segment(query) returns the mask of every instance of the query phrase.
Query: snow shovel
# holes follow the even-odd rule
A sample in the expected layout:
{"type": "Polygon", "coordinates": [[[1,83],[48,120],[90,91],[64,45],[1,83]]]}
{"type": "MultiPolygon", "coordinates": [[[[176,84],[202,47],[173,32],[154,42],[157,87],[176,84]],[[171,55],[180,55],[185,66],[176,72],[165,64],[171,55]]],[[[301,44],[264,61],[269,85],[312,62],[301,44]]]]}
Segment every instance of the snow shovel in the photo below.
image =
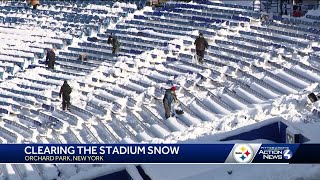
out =
{"type": "Polygon", "coordinates": [[[184,112],[182,109],[176,109],[175,111],[177,115],[181,115],[185,113],[184,112]]]}
{"type": "Polygon", "coordinates": [[[179,107],[179,103],[177,103],[174,107],[174,113],[177,115],[181,115],[185,112],[179,107]]]}

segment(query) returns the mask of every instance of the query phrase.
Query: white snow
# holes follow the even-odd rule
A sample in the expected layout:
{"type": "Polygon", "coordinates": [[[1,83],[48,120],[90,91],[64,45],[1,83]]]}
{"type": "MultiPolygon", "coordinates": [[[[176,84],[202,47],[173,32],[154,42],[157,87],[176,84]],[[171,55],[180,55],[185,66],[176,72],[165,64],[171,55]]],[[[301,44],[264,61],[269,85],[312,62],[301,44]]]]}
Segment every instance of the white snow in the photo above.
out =
{"type": "Polygon", "coordinates": [[[258,84],[254,83],[252,85],[251,83],[251,88],[256,91],[259,92],[269,98],[274,98],[278,96],[278,95],[269,90],[264,88],[258,84]]]}
{"type": "Polygon", "coordinates": [[[318,10],[309,10],[306,14],[306,15],[319,16],[320,16],[320,11],[318,10]]]}
{"type": "Polygon", "coordinates": [[[169,136],[169,132],[164,129],[157,124],[153,124],[151,127],[151,131],[157,136],[163,138],[167,136],[168,134],[169,136]]]}
{"type": "Polygon", "coordinates": [[[236,90],[235,88],[236,93],[241,97],[249,101],[250,102],[258,103],[262,103],[263,101],[257,97],[249,93],[241,88],[237,88],[236,90]]]}
{"type": "Polygon", "coordinates": [[[275,80],[274,79],[267,76],[265,78],[264,76],[264,81],[268,84],[282,91],[283,92],[285,92],[287,94],[292,93],[296,93],[297,91],[289,87],[284,87],[283,84],[275,80]]]}
{"type": "Polygon", "coordinates": [[[177,121],[177,119],[170,117],[172,118],[169,118],[164,122],[168,127],[174,131],[182,131],[186,129],[186,127],[182,125],[182,124],[177,121]]]}
{"type": "MultiPolygon", "coordinates": [[[[101,65],[89,73],[81,72],[82,76],[75,76],[48,70],[42,67],[27,69],[29,64],[38,65],[40,59],[34,53],[44,53],[46,48],[52,48],[54,43],[63,44],[62,39],[73,39],[72,47],[80,47],[77,42],[86,42],[87,35],[77,38],[68,33],[58,30],[66,22],[55,19],[66,13],[74,12],[66,7],[57,10],[54,6],[39,6],[40,10],[60,13],[56,15],[44,15],[33,18],[31,12],[6,14],[1,10],[0,15],[4,17],[20,17],[33,20],[23,25],[7,24],[0,25],[0,72],[5,73],[1,84],[1,108],[30,117],[31,121],[23,120],[12,115],[4,115],[3,118],[18,122],[32,130],[32,134],[1,120],[0,143],[111,143],[115,142],[126,143],[224,143],[219,141],[226,137],[244,132],[250,128],[258,128],[257,122],[266,123],[272,118],[282,117],[285,121],[294,126],[314,143],[319,143],[319,121],[305,106],[307,102],[306,96],[311,92],[319,92],[320,75],[304,68],[277,57],[273,57],[271,52],[263,53],[253,53],[248,50],[233,46],[214,45],[262,57],[264,62],[271,58],[278,64],[291,70],[312,81],[312,83],[306,82],[272,66],[223,51],[214,52],[237,59],[239,63],[206,55],[205,59],[225,64],[224,68],[206,63],[202,65],[204,69],[186,64],[181,61],[171,63],[165,60],[169,57],[180,58],[179,54],[194,55],[190,51],[194,46],[184,46],[184,40],[195,41],[190,35],[197,35],[204,27],[197,28],[183,36],[162,33],[151,30],[138,30],[136,25],[131,25],[127,32],[141,32],[172,39],[168,41],[138,36],[142,40],[168,42],[167,47],[157,47],[140,55],[118,56],[115,63],[91,61],[101,65]],[[171,88],[170,84],[160,83],[148,78],[146,75],[167,81],[172,80],[174,85],[188,89],[195,98],[184,96],[182,90],[177,91],[178,98],[191,111],[165,120],[162,102],[163,91],[155,91],[161,88],[171,88]],[[64,79],[67,79],[72,89],[72,105],[82,109],[80,111],[72,109],[72,113],[67,113],[75,116],[76,120],[57,112],[44,111],[40,106],[44,103],[60,110],[61,100],[57,95],[64,79]],[[63,124],[61,129],[36,126],[32,120],[44,123],[50,122],[47,118],[30,113],[30,109],[58,118],[63,124]],[[284,93],[283,95],[277,94],[232,70],[232,68],[240,69],[265,82],[284,93]],[[254,71],[251,66],[245,66],[243,61],[260,67],[300,88],[296,90],[268,76],[263,72],[254,71]],[[269,99],[264,101],[242,89],[226,79],[226,74],[269,99]],[[244,104],[228,94],[221,93],[224,87],[230,88],[239,96],[252,104],[244,104]],[[229,109],[207,97],[209,90],[235,111],[229,109]],[[7,80],[8,74],[5,67],[14,67],[14,79],[7,80]],[[140,124],[134,119],[126,118],[128,110],[141,118],[140,124]],[[47,97],[47,101],[23,94],[30,93],[47,97]],[[45,89],[41,91],[19,87],[18,84],[45,89]],[[113,101],[110,103],[99,99],[94,96],[98,95],[113,101]],[[198,79],[197,72],[208,79],[204,81],[198,79]],[[137,103],[129,108],[129,97],[137,103]],[[191,74],[180,73],[179,69],[190,70],[191,74]],[[61,80],[46,78],[40,75],[50,75],[61,80]],[[37,105],[30,105],[21,100],[30,100],[37,105]],[[19,110],[11,106],[19,105],[27,109],[19,110]],[[151,112],[143,112],[141,105],[145,106],[151,112]],[[97,106],[100,110],[88,106],[89,102],[97,106]],[[117,94],[113,94],[95,87],[107,89],[117,94]],[[223,86],[218,87],[209,82],[217,82],[223,86]],[[5,88],[18,91],[22,94],[7,91],[5,88]],[[57,29],[43,28],[44,24],[57,29]],[[23,63],[23,67],[19,68],[16,63],[23,63]],[[189,86],[187,80],[196,82],[189,86]],[[27,58],[34,58],[34,62],[27,60],[27,58]],[[96,78],[99,82],[93,82],[92,78],[96,78]],[[197,86],[201,83],[204,90],[197,86]],[[91,118],[85,112],[93,114],[91,118]],[[111,74],[106,78],[104,73],[111,74]],[[79,85],[84,82],[85,88],[79,85]],[[214,75],[217,71],[222,75],[214,75]],[[101,108],[108,113],[103,114],[101,108]],[[176,44],[182,47],[176,49],[176,44]],[[138,81],[132,83],[129,79],[138,81]],[[143,87],[145,83],[150,87],[143,87]],[[202,108],[201,103],[207,107],[202,108]],[[119,85],[130,88],[123,88],[119,85]],[[166,49],[169,53],[165,54],[166,49]],[[157,57],[153,58],[154,53],[157,57]]],[[[298,179],[303,177],[319,179],[319,166],[309,165],[274,166],[198,165],[143,165],[144,170],[154,179],[298,179]],[[233,171],[230,175],[226,171],[233,171]]],[[[1,166],[0,179],[88,179],[126,169],[134,179],[142,180],[134,165],[19,165],[6,164],[1,166]]],[[[93,36],[105,33],[106,28],[112,29],[126,20],[134,19],[134,15],[145,15],[144,12],[153,12],[150,6],[138,11],[136,5],[117,2],[110,6],[92,4],[78,9],[84,10],[80,15],[96,15],[103,19],[107,17],[116,17],[127,8],[136,9],[133,13],[98,31],[94,30],[93,36]],[[106,13],[97,13],[92,10],[105,10],[106,13]]],[[[250,30],[248,23],[245,27],[230,27],[226,24],[216,25],[224,28],[218,31],[218,35],[206,37],[211,45],[214,39],[228,40],[227,35],[239,36],[239,30],[257,32],[250,30]]],[[[308,56],[292,55],[285,50],[259,46],[253,43],[231,40],[240,43],[273,51],[283,55],[287,54],[296,60],[308,66],[312,66],[309,54],[315,53],[309,48],[303,50],[308,56]]],[[[252,6],[253,1],[213,1],[217,2],[252,6]]],[[[83,64],[64,62],[60,64],[76,67],[87,67],[83,64]]],[[[79,72],[79,70],[72,70],[56,65],[56,69],[65,72],[79,72]]],[[[274,143],[266,139],[257,139],[250,142],[261,143],[274,143]]],[[[241,11],[247,11],[242,9],[223,7],[218,5],[210,7],[221,9],[235,9],[241,11]]],[[[57,56],[61,52],[70,52],[66,46],[56,51],[57,56]]],[[[312,109],[320,109],[320,102],[310,105],[312,109]]],[[[259,41],[277,43],[261,38],[249,37],[259,41]]],[[[318,45],[316,41],[302,40],[310,45],[318,45]]],[[[308,11],[310,15],[319,16],[319,11],[308,11]]],[[[126,41],[125,42],[139,46],[145,43],[126,41]]],[[[287,36],[278,36],[292,41],[297,39],[287,36]]],[[[141,47],[126,47],[123,49],[141,49],[141,47]]],[[[137,37],[123,33],[122,37],[137,37]]],[[[239,139],[227,143],[245,142],[239,139]]],[[[273,34],[258,31],[258,33],[269,35],[273,34]]],[[[100,48],[99,52],[110,52],[100,48]]],[[[298,46],[292,45],[291,47],[298,50],[298,46]]],[[[153,44],[145,44],[153,48],[153,44]]],[[[191,63],[191,59],[183,59],[191,63]]],[[[111,57],[103,56],[106,60],[111,57]]],[[[72,8],[79,8],[76,4],[72,8]]],[[[73,59],[67,55],[66,59],[73,59]]]]}
{"type": "Polygon", "coordinates": [[[243,1],[233,0],[229,1],[219,0],[209,0],[216,3],[223,3],[228,4],[241,5],[248,6],[252,6],[253,1],[243,1]]]}

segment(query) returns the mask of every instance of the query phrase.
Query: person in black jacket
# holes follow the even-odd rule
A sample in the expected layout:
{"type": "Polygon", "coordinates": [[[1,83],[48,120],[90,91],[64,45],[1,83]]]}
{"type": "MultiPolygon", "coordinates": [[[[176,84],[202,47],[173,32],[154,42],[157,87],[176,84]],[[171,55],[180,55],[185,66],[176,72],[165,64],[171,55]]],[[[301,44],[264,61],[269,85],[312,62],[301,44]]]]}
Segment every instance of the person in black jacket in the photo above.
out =
{"type": "Polygon", "coordinates": [[[113,37],[112,40],[112,54],[117,54],[119,50],[120,46],[120,44],[119,40],[115,37],[113,37]]]}
{"type": "Polygon", "coordinates": [[[112,44],[113,34],[111,33],[108,38],[107,43],[108,44],[112,44]]]}
{"type": "Polygon", "coordinates": [[[67,107],[68,110],[70,110],[70,95],[72,91],[71,87],[68,84],[66,80],[65,80],[63,85],[62,86],[60,90],[60,91],[59,95],[60,99],[62,94],[62,100],[63,98],[62,105],[62,107],[64,111],[67,107]]]}
{"type": "Polygon", "coordinates": [[[46,58],[46,62],[47,62],[49,70],[50,69],[54,69],[55,60],[56,56],[55,58],[55,53],[53,49],[49,49],[51,50],[48,50],[46,58]]]}
{"type": "Polygon", "coordinates": [[[194,44],[196,45],[196,49],[197,59],[200,64],[204,63],[203,62],[203,58],[204,58],[205,51],[208,47],[208,43],[206,39],[204,38],[202,33],[199,33],[199,37],[195,40],[194,44]]]}

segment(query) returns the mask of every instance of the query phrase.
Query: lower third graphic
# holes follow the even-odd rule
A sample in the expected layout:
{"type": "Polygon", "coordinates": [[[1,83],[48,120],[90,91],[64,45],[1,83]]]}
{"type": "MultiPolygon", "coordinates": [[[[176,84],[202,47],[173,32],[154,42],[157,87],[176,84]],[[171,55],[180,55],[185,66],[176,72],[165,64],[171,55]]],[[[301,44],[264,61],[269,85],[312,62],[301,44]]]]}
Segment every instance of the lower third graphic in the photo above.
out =
{"type": "Polygon", "coordinates": [[[238,162],[239,163],[248,163],[252,161],[254,154],[253,150],[251,146],[247,144],[238,144],[234,147],[233,152],[233,156],[234,160],[238,162]]]}

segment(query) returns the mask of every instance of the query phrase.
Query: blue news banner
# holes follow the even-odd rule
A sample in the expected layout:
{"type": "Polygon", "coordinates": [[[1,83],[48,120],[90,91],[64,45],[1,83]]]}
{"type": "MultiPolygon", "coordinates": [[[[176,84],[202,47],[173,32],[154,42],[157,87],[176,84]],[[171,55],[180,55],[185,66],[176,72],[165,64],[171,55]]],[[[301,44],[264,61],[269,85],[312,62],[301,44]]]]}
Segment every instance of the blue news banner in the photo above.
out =
{"type": "Polygon", "coordinates": [[[320,144],[0,144],[0,163],[191,163],[279,163],[320,163],[320,144]]]}

